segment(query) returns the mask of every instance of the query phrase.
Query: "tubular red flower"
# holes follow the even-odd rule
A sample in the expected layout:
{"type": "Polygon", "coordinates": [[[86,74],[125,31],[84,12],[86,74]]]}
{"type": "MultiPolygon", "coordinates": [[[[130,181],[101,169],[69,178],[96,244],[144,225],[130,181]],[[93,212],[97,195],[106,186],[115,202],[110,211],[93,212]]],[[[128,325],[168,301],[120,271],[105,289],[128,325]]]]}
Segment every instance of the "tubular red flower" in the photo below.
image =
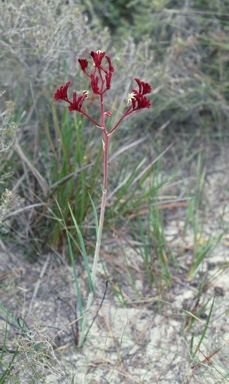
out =
{"type": "Polygon", "coordinates": [[[100,51],[98,50],[99,51],[94,52],[96,51],[91,51],[90,54],[92,57],[94,62],[94,66],[98,68],[101,66],[101,63],[105,55],[105,52],[100,51]]]}
{"type": "Polygon", "coordinates": [[[84,101],[88,96],[88,91],[83,91],[82,95],[77,98],[77,94],[75,91],[73,94],[73,99],[68,108],[69,108],[69,111],[76,111],[81,112],[82,105],[84,101]]]}
{"type": "Polygon", "coordinates": [[[152,89],[149,83],[141,81],[140,79],[136,78],[135,77],[135,81],[138,83],[139,89],[139,93],[145,95],[143,94],[148,94],[152,92],[152,89]]]}
{"type": "MultiPolygon", "coordinates": [[[[151,104],[150,100],[147,99],[145,95],[145,94],[149,94],[152,90],[152,89],[149,83],[141,81],[140,79],[136,78],[135,79],[139,87],[139,91],[135,90],[132,90],[132,92],[129,96],[129,99],[132,103],[132,112],[138,110],[138,109],[149,108],[150,108],[151,104]]],[[[131,113],[131,109],[130,111],[129,109],[128,114],[131,113]]]]}
{"type": "Polygon", "coordinates": [[[58,89],[57,90],[54,95],[54,99],[57,100],[63,100],[69,102],[69,100],[67,94],[68,88],[70,84],[70,81],[69,81],[63,86],[62,86],[58,89]]]}
{"type": "Polygon", "coordinates": [[[151,104],[150,100],[147,99],[144,95],[140,93],[135,90],[131,91],[133,92],[131,96],[131,100],[133,108],[133,112],[134,111],[145,108],[150,108],[151,104]]]}
{"type": "Polygon", "coordinates": [[[91,80],[91,86],[94,93],[97,94],[101,95],[105,92],[111,88],[111,84],[112,74],[114,72],[114,68],[112,65],[111,58],[108,56],[105,56],[105,54],[105,52],[99,50],[97,51],[91,51],[90,54],[93,60],[94,64],[94,70],[92,73],[88,73],[86,69],[87,69],[88,65],[89,64],[87,59],[83,58],[78,59],[78,61],[83,71],[91,80]],[[106,57],[107,62],[108,66],[108,70],[103,64],[102,66],[102,63],[104,56],[106,57]]]}
{"type": "Polygon", "coordinates": [[[114,72],[114,67],[112,65],[111,60],[109,56],[105,56],[107,60],[109,67],[109,72],[113,72],[112,73],[114,72]]]}
{"type": "Polygon", "coordinates": [[[88,65],[88,60],[84,58],[79,58],[78,61],[80,65],[82,70],[84,71],[82,72],[87,72],[85,71],[88,65]]]}
{"type": "Polygon", "coordinates": [[[91,81],[91,85],[92,89],[95,94],[101,94],[101,91],[98,85],[99,78],[93,74],[90,75],[91,81]]]}
{"type": "Polygon", "coordinates": [[[107,90],[110,89],[111,86],[112,72],[107,72],[105,75],[106,84],[106,88],[107,90]]]}

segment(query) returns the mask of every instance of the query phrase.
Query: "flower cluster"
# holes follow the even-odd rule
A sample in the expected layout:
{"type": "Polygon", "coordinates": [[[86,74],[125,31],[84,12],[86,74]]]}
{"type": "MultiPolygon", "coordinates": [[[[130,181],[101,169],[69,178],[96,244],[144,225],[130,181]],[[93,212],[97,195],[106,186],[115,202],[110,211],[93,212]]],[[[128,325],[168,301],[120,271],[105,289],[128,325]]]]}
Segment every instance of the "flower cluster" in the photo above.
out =
{"type": "Polygon", "coordinates": [[[109,56],[105,56],[105,52],[99,51],[95,52],[91,51],[90,55],[92,56],[94,63],[94,69],[93,73],[88,73],[87,71],[88,63],[87,59],[82,58],[78,59],[78,61],[84,73],[90,78],[91,82],[91,87],[92,89],[95,94],[101,95],[105,92],[110,89],[111,85],[112,74],[114,71],[114,69],[112,65],[111,60],[109,56]],[[108,65],[108,69],[107,69],[102,65],[102,61],[104,57],[106,58],[108,65]]]}
{"type": "Polygon", "coordinates": [[[54,97],[55,100],[62,100],[67,102],[68,104],[69,102],[69,110],[72,111],[76,111],[81,112],[82,105],[85,99],[88,95],[88,91],[83,91],[82,95],[77,98],[77,94],[75,91],[73,94],[72,101],[69,100],[68,97],[67,93],[69,85],[70,85],[70,81],[69,81],[63,86],[62,86],[55,92],[54,97]]]}
{"type": "Polygon", "coordinates": [[[149,100],[147,99],[145,95],[151,93],[152,90],[150,85],[146,82],[141,81],[137,78],[135,78],[135,80],[137,83],[139,87],[139,90],[132,90],[132,92],[129,96],[129,99],[132,103],[133,112],[139,109],[148,108],[150,108],[151,104],[149,100]]]}
{"type": "MultiPolygon", "coordinates": [[[[89,77],[92,90],[95,94],[100,96],[101,104],[102,106],[103,96],[104,93],[111,88],[111,82],[114,69],[110,57],[105,54],[105,52],[99,51],[91,51],[90,54],[93,60],[93,70],[90,74],[88,70],[89,63],[87,59],[83,58],[79,58],[78,61],[84,74],[89,77]],[[104,57],[106,60],[106,65],[102,64],[104,57]]],[[[70,111],[77,111],[87,117],[100,128],[105,129],[104,124],[104,116],[110,116],[112,112],[105,112],[101,110],[102,117],[101,124],[98,123],[87,114],[85,110],[82,109],[84,101],[88,96],[88,91],[83,91],[81,95],[77,97],[77,93],[73,92],[72,100],[69,100],[67,92],[70,84],[70,80],[55,92],[54,97],[55,100],[62,100],[68,103],[70,111]]],[[[134,78],[138,85],[138,90],[132,90],[132,92],[129,96],[130,105],[116,125],[111,130],[109,133],[112,133],[123,119],[123,118],[140,109],[146,108],[150,108],[151,103],[150,102],[145,95],[149,94],[152,90],[148,82],[144,82],[137,78],[134,78]]]]}

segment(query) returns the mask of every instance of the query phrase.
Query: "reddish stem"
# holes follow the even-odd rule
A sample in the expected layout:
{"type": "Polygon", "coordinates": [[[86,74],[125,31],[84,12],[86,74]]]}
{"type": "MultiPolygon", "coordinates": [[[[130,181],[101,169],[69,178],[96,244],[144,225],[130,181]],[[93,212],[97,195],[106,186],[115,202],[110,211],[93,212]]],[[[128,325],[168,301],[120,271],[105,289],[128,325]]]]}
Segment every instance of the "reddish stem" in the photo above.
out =
{"type": "Polygon", "coordinates": [[[122,116],[118,121],[114,127],[109,131],[109,135],[111,135],[115,130],[123,119],[127,116],[133,112],[132,107],[132,105],[131,105],[122,116]]]}

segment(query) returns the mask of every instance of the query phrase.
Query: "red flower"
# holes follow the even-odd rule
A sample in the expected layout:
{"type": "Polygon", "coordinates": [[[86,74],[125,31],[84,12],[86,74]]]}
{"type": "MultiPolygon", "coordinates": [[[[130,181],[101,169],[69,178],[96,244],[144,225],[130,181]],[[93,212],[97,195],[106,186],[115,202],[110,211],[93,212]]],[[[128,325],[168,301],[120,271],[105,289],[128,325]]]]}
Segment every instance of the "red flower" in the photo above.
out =
{"type": "Polygon", "coordinates": [[[132,103],[133,110],[131,111],[137,111],[135,110],[146,108],[150,108],[151,105],[150,100],[147,99],[145,95],[146,94],[150,93],[152,90],[151,86],[146,82],[144,82],[137,78],[135,78],[135,80],[137,83],[139,87],[139,91],[135,90],[132,90],[132,94],[130,94],[130,99],[132,103]]]}
{"type": "Polygon", "coordinates": [[[54,97],[55,100],[61,100],[66,101],[69,105],[69,111],[73,111],[75,110],[80,112],[82,107],[82,105],[85,99],[88,95],[88,91],[83,91],[82,95],[77,98],[77,96],[76,92],[73,93],[73,97],[72,101],[70,101],[67,95],[67,91],[70,84],[70,81],[63,86],[62,86],[55,92],[54,97]]]}
{"type": "Polygon", "coordinates": [[[105,56],[108,62],[109,68],[109,72],[114,72],[114,67],[112,65],[111,60],[109,56],[105,56]]]}
{"type": "Polygon", "coordinates": [[[149,83],[141,81],[139,80],[141,79],[135,78],[135,80],[138,84],[139,88],[139,93],[145,95],[143,94],[148,94],[152,92],[152,89],[150,85],[149,84],[149,83]]]}
{"type": "Polygon", "coordinates": [[[142,94],[138,92],[135,90],[133,90],[133,93],[131,95],[131,100],[133,108],[133,111],[135,111],[139,109],[148,108],[150,108],[151,104],[149,100],[142,94]]]}
{"type": "Polygon", "coordinates": [[[107,90],[110,89],[111,85],[112,72],[107,72],[105,75],[106,84],[106,88],[107,90]]]}
{"type": "Polygon", "coordinates": [[[58,89],[57,90],[54,95],[54,99],[57,100],[63,100],[69,102],[68,96],[67,95],[67,91],[70,84],[70,81],[69,81],[63,86],[62,86],[58,89]]]}
{"type": "Polygon", "coordinates": [[[90,75],[91,81],[91,85],[92,89],[95,94],[101,94],[101,90],[98,85],[99,80],[98,76],[96,76],[93,74],[90,75]]]}
{"type": "Polygon", "coordinates": [[[97,94],[101,95],[105,92],[111,88],[111,84],[112,74],[114,71],[110,57],[105,55],[105,54],[106,53],[99,50],[97,51],[91,51],[90,54],[93,60],[94,68],[92,73],[88,73],[86,69],[88,66],[88,60],[84,58],[77,59],[80,65],[82,70],[91,80],[91,86],[94,93],[97,94]],[[108,70],[103,64],[102,66],[102,62],[104,58],[104,55],[105,56],[108,66],[108,70]]]}
{"type": "Polygon", "coordinates": [[[88,64],[88,63],[87,59],[83,58],[79,58],[78,61],[80,65],[82,70],[83,70],[84,73],[86,68],[87,68],[88,64]]]}
{"type": "Polygon", "coordinates": [[[82,105],[84,101],[88,96],[88,91],[83,91],[82,95],[77,98],[77,94],[75,91],[73,94],[73,100],[70,104],[68,108],[69,108],[69,111],[76,111],[81,112],[82,105]]]}
{"type": "Polygon", "coordinates": [[[101,63],[105,55],[105,52],[100,51],[98,50],[97,52],[91,51],[90,54],[92,56],[94,63],[95,67],[99,68],[101,65],[101,63]]]}

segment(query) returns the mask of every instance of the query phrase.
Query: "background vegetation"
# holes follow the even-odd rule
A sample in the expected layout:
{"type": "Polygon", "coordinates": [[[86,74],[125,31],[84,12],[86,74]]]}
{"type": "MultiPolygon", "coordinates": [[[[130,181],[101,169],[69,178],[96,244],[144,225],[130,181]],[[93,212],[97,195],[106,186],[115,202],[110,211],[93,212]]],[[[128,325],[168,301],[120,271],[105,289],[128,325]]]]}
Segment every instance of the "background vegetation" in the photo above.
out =
{"type": "MultiPolygon", "coordinates": [[[[77,216],[80,223],[86,218],[86,214],[90,212],[90,201],[87,194],[94,189],[96,179],[100,178],[99,162],[100,144],[96,133],[88,135],[90,129],[83,120],[76,120],[52,102],[53,91],[67,79],[73,80],[73,87],[84,89],[86,85],[77,65],[77,58],[85,55],[92,49],[108,50],[113,59],[116,71],[114,86],[107,102],[119,115],[123,109],[127,99],[127,95],[133,87],[133,76],[145,79],[153,85],[154,93],[150,112],[136,116],[136,122],[131,122],[131,127],[125,128],[125,135],[120,134],[123,144],[129,140],[132,134],[142,137],[147,132],[156,132],[160,127],[168,132],[191,131],[200,129],[199,133],[204,134],[209,130],[217,136],[228,131],[228,86],[229,82],[228,59],[228,6],[226,2],[217,0],[208,5],[201,1],[188,2],[160,1],[145,1],[91,2],[64,1],[48,2],[44,0],[35,5],[30,1],[7,1],[2,3],[0,39],[1,54],[0,69],[0,82],[4,91],[2,98],[6,101],[10,100],[15,105],[14,122],[18,126],[16,152],[10,152],[10,162],[2,160],[2,174],[7,174],[10,167],[12,174],[3,188],[16,189],[23,198],[26,205],[38,204],[32,215],[30,210],[20,215],[19,221],[29,219],[28,232],[32,231],[31,238],[46,243],[44,229],[52,226],[54,243],[62,244],[61,236],[54,222],[47,213],[47,208],[54,210],[53,214],[58,216],[55,206],[55,199],[61,202],[69,198],[80,211],[77,216]],[[81,182],[76,181],[76,169],[83,169],[80,178],[81,182]],[[139,124],[146,129],[142,134],[135,129],[139,124]],[[75,176],[63,179],[75,171],[75,176]],[[73,140],[71,133],[77,126],[73,140]],[[79,142],[84,144],[79,152],[79,142]],[[83,186],[88,178],[86,191],[83,186]]],[[[96,102],[92,102],[96,114],[96,102]]],[[[17,229],[21,225],[17,221],[17,229]]]]}
{"type": "MultiPolygon", "coordinates": [[[[136,77],[152,84],[151,109],[136,115],[120,127],[112,138],[109,180],[108,203],[105,222],[105,239],[119,238],[123,240],[134,249],[142,261],[144,280],[149,290],[153,287],[160,296],[173,284],[174,269],[179,271],[179,264],[167,243],[165,234],[167,215],[163,209],[166,204],[186,204],[185,221],[182,236],[192,230],[194,242],[187,273],[188,280],[196,279],[200,265],[219,243],[225,229],[223,223],[221,232],[201,243],[204,225],[203,187],[211,155],[204,148],[215,146],[218,152],[224,152],[228,138],[229,114],[229,2],[221,0],[207,1],[203,0],[183,1],[167,0],[97,1],[51,0],[6,0],[1,2],[0,21],[0,157],[0,227],[3,243],[23,252],[33,263],[50,250],[67,263],[74,258],[78,268],[82,260],[82,248],[78,239],[69,244],[69,238],[78,238],[68,202],[83,236],[88,255],[93,253],[95,234],[94,208],[99,208],[102,173],[101,167],[102,149],[100,132],[79,115],[69,113],[64,106],[53,101],[54,90],[71,79],[71,90],[81,91],[88,88],[88,84],[81,72],[77,61],[78,57],[87,57],[90,51],[99,49],[109,53],[115,68],[113,86],[105,101],[112,113],[111,126],[124,109],[136,77]],[[181,168],[195,180],[188,187],[181,175],[181,168]]],[[[125,275],[138,298],[145,293],[136,287],[130,264],[120,241],[118,251],[124,255],[125,275]]],[[[112,291],[122,305],[126,305],[125,297],[122,293],[122,277],[115,270],[112,291]]],[[[98,104],[92,94],[86,106],[96,118],[98,104]]],[[[13,363],[11,359],[0,382],[4,383],[13,363]]],[[[199,298],[207,285],[201,280],[198,286],[199,298]]],[[[115,250],[118,246],[113,244],[110,249],[115,250]]]]}

